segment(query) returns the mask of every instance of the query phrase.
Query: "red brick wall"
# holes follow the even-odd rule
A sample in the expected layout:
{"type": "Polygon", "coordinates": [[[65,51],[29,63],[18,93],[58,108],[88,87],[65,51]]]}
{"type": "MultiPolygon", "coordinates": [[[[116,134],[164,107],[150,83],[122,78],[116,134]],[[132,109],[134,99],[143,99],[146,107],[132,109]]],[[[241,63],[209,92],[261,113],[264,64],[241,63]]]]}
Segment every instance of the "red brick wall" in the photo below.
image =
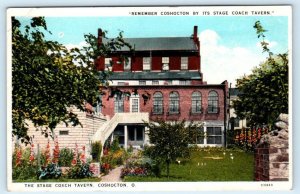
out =
{"type": "MultiPolygon", "coordinates": [[[[143,71],[143,57],[141,56],[134,56],[136,57],[132,57],[131,65],[132,71],[143,71]]],[[[188,59],[188,69],[191,70],[200,70],[200,56],[189,56],[188,59]]],[[[181,56],[171,56],[169,59],[169,69],[172,70],[181,70],[181,56]]],[[[152,67],[151,65],[152,70],[162,70],[162,57],[158,56],[153,56],[152,59],[152,67]]],[[[124,62],[119,62],[121,58],[117,57],[112,57],[113,65],[113,71],[124,71],[124,62]]],[[[98,70],[104,70],[104,66],[105,58],[101,57],[95,61],[96,66],[98,70]]]]}
{"type": "Polygon", "coordinates": [[[181,57],[179,56],[174,56],[169,58],[169,62],[170,64],[169,63],[170,70],[180,70],[181,68],[181,57]]]}
{"type": "MultiPolygon", "coordinates": [[[[184,119],[189,120],[220,120],[220,121],[224,120],[224,95],[223,90],[220,86],[219,88],[213,87],[212,88],[206,87],[207,88],[191,87],[182,88],[176,87],[166,87],[160,86],[162,87],[149,87],[139,88],[138,91],[140,98],[140,112],[149,112],[152,120],[158,117],[167,120],[180,120],[184,119]],[[202,107],[204,110],[202,114],[194,115],[190,115],[191,105],[191,96],[194,91],[200,91],[202,95],[202,107]],[[215,90],[219,95],[219,105],[220,109],[219,113],[215,114],[208,114],[207,111],[208,102],[207,100],[209,91],[215,90]],[[169,115],[167,114],[169,107],[169,95],[171,91],[176,91],[179,93],[180,105],[180,115],[169,115]],[[153,94],[159,90],[163,95],[164,105],[164,115],[152,115],[151,112],[153,108],[153,94]],[[151,96],[150,100],[148,100],[144,105],[144,101],[141,94],[149,93],[151,96]]],[[[102,112],[105,115],[109,115],[111,118],[114,114],[114,98],[108,98],[109,92],[106,92],[106,94],[103,98],[103,104],[104,106],[102,112]]],[[[124,112],[130,112],[130,100],[127,98],[125,98],[124,103],[124,112]]],[[[132,91],[134,87],[128,87],[124,86],[126,87],[122,87],[122,91],[132,91]]]]}
{"type": "Polygon", "coordinates": [[[200,68],[200,56],[192,56],[188,58],[188,69],[191,70],[199,70],[200,68]]]}
{"type": "Polygon", "coordinates": [[[152,57],[152,70],[158,70],[158,71],[162,70],[162,58],[160,57],[152,57]]]}
{"type": "Polygon", "coordinates": [[[132,71],[142,71],[143,69],[143,59],[140,57],[132,57],[132,63],[131,65],[132,71]]]}

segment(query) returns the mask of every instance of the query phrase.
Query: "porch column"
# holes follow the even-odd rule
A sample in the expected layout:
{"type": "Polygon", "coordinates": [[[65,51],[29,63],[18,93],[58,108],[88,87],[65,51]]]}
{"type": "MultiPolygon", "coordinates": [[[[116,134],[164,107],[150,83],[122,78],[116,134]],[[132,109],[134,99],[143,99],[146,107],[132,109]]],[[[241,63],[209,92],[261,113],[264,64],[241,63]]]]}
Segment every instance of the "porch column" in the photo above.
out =
{"type": "Polygon", "coordinates": [[[124,127],[124,149],[127,150],[128,140],[128,128],[126,124],[124,127]]]}
{"type": "Polygon", "coordinates": [[[148,127],[145,127],[144,134],[144,145],[150,145],[150,142],[148,134],[147,134],[149,130],[148,127]]]}

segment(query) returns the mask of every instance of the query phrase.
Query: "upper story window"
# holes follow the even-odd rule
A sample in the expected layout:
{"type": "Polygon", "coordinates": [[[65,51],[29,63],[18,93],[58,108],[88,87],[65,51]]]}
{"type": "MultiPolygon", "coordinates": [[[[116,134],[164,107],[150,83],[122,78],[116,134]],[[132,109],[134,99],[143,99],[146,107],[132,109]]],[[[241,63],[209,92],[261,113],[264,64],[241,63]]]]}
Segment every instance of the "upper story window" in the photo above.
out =
{"type": "Polygon", "coordinates": [[[163,112],[163,96],[161,92],[155,92],[153,96],[153,114],[162,114],[163,112]]]}
{"type": "Polygon", "coordinates": [[[117,82],[117,85],[122,86],[126,85],[125,84],[125,82],[117,82]]]}
{"type": "Polygon", "coordinates": [[[190,85],[191,83],[191,81],[189,80],[179,80],[179,85],[190,85]]]}
{"type": "Polygon", "coordinates": [[[210,93],[209,91],[208,100],[208,113],[218,113],[219,109],[218,104],[219,104],[218,95],[216,91],[211,91],[210,93]]]}
{"type": "Polygon", "coordinates": [[[188,57],[181,57],[181,70],[187,70],[188,68],[188,57]]]}
{"type": "Polygon", "coordinates": [[[174,91],[170,93],[169,98],[169,113],[172,114],[178,114],[179,112],[179,96],[178,92],[174,92],[174,91]]]}
{"type": "Polygon", "coordinates": [[[162,57],[162,70],[168,71],[169,69],[169,57],[162,57]]]}
{"type": "Polygon", "coordinates": [[[114,98],[114,112],[116,113],[120,113],[124,112],[124,99],[123,95],[115,95],[114,98]]]}
{"type": "Polygon", "coordinates": [[[167,85],[172,85],[173,84],[172,80],[167,80],[166,84],[167,82],[167,85]]]}
{"type": "Polygon", "coordinates": [[[111,70],[112,64],[112,58],[105,58],[105,70],[111,70]]]}
{"type": "Polygon", "coordinates": [[[140,82],[139,80],[139,85],[146,85],[146,81],[145,80],[141,80],[140,82]]]}
{"type": "Polygon", "coordinates": [[[202,97],[200,92],[193,92],[192,95],[192,113],[201,113],[202,111],[202,97]]]}
{"type": "MultiPolygon", "coordinates": [[[[93,107],[93,111],[95,115],[99,115],[102,111],[102,102],[98,102],[97,100],[96,106],[93,107]]],[[[102,95],[99,95],[98,98],[101,99],[102,99],[102,95]]]]}
{"type": "Polygon", "coordinates": [[[153,80],[152,83],[152,85],[159,85],[159,81],[157,80],[153,80]]]}
{"type": "Polygon", "coordinates": [[[131,57],[127,57],[124,62],[124,71],[130,71],[131,69],[131,57]]]}
{"type": "Polygon", "coordinates": [[[143,57],[143,69],[144,71],[151,70],[151,65],[150,67],[151,62],[151,58],[149,57],[143,57]]]}

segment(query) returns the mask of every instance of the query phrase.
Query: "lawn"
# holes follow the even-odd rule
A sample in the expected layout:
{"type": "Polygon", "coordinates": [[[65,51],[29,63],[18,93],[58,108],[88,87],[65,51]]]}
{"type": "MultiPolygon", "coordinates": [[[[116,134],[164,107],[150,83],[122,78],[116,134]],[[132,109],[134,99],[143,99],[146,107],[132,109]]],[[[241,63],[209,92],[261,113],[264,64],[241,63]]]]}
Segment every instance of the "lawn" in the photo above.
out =
{"type": "Polygon", "coordinates": [[[247,153],[243,151],[239,150],[227,150],[225,151],[221,149],[199,149],[192,152],[190,160],[184,159],[177,159],[181,162],[171,164],[170,169],[170,179],[167,178],[165,170],[162,171],[162,177],[148,176],[144,177],[140,176],[128,176],[124,177],[124,181],[132,182],[139,181],[145,182],[156,181],[221,181],[254,181],[254,157],[253,153],[247,153]]]}

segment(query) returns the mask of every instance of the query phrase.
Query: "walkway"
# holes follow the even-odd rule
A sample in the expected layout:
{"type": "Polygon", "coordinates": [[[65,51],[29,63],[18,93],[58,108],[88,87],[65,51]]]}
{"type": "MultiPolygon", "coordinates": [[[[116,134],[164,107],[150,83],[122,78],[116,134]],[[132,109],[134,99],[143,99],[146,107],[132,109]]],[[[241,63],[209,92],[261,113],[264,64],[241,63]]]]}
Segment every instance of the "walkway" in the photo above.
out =
{"type": "Polygon", "coordinates": [[[109,174],[105,175],[106,176],[101,177],[101,182],[122,182],[122,179],[120,178],[121,172],[121,168],[122,170],[123,166],[118,166],[120,167],[117,167],[111,171],[110,170],[109,174]]]}

